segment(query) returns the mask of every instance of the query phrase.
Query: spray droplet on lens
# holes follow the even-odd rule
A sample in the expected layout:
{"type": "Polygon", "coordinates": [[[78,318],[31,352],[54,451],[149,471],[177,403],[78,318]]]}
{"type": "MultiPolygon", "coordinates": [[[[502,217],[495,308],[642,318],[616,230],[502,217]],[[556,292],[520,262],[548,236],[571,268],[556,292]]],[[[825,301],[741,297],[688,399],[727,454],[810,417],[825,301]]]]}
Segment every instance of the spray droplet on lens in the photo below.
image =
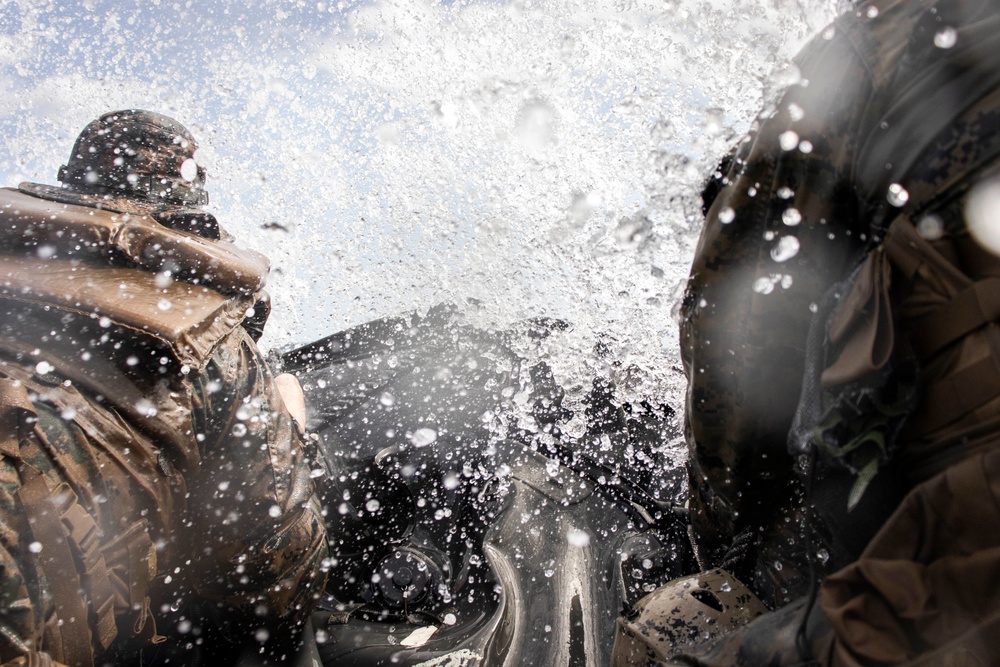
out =
{"type": "Polygon", "coordinates": [[[949,49],[955,45],[957,41],[957,31],[951,27],[945,27],[936,33],[934,39],[934,43],[938,48],[949,49]]]}
{"type": "Polygon", "coordinates": [[[890,204],[895,207],[902,207],[909,201],[909,194],[901,184],[894,183],[889,186],[887,194],[887,199],[890,204]]]}
{"type": "Polygon", "coordinates": [[[795,236],[785,236],[780,239],[775,247],[771,250],[770,255],[773,260],[777,262],[783,262],[788,260],[795,256],[799,251],[800,247],[800,242],[795,236]]]}
{"type": "Polygon", "coordinates": [[[801,213],[795,208],[787,208],[782,214],[782,222],[788,226],[796,226],[800,224],[802,220],[801,213]]]}

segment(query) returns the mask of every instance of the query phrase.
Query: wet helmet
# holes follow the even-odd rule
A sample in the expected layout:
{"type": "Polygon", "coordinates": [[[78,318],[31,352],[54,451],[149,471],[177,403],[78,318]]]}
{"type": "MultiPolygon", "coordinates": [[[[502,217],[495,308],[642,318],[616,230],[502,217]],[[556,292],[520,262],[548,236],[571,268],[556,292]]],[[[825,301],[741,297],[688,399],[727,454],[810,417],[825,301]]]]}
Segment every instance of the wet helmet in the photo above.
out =
{"type": "Polygon", "coordinates": [[[137,198],[157,203],[188,207],[202,206],[208,203],[208,194],[205,190],[205,171],[193,160],[197,144],[189,131],[175,120],[159,113],[141,110],[124,110],[106,113],[86,126],[77,138],[67,164],[59,169],[58,179],[68,189],[76,192],[104,196],[137,198]]]}
{"type": "Polygon", "coordinates": [[[674,580],[657,589],[642,599],[617,622],[616,637],[612,660],[613,665],[645,664],[646,660],[665,660],[678,651],[711,640],[743,625],[768,611],[762,601],[745,585],[724,569],[715,569],[674,580]]]}

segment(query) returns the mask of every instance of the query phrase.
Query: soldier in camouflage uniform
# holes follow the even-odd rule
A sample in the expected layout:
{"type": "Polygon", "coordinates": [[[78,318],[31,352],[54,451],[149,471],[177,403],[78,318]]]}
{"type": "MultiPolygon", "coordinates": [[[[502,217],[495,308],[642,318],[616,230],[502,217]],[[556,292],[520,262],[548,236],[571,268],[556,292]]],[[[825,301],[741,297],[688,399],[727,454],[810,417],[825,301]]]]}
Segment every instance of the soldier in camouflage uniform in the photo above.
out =
{"type": "Polygon", "coordinates": [[[173,119],[142,110],[108,113],[84,128],[59,176],[62,188],[28,183],[0,191],[0,515],[0,663],[7,665],[151,664],[169,659],[174,664],[224,664],[246,648],[258,658],[270,648],[280,660],[293,647],[287,641],[306,620],[324,584],[325,531],[298,430],[255,343],[268,309],[262,290],[268,267],[264,257],[234,247],[205,209],[204,171],[194,162],[195,139],[173,119]]]}
{"type": "MultiPolygon", "coordinates": [[[[687,410],[692,522],[704,566],[726,565],[775,610],[704,649],[673,657],[675,665],[787,665],[809,660],[832,665],[1000,664],[1000,595],[994,581],[1000,566],[1000,341],[998,332],[1000,259],[970,235],[969,202],[1000,179],[1000,1],[877,0],[857,4],[814,39],[795,60],[801,79],[761,114],[756,128],[714,175],[706,191],[706,217],[683,306],[682,355],[689,382],[687,410]],[[817,579],[830,572],[818,592],[818,605],[808,598],[817,579]]],[[[635,637],[664,622],[662,610],[623,622],[635,637]]],[[[632,664],[666,659],[670,650],[632,651],[632,664]]],[[[1000,226],[994,202],[988,224],[1000,226]]]]}

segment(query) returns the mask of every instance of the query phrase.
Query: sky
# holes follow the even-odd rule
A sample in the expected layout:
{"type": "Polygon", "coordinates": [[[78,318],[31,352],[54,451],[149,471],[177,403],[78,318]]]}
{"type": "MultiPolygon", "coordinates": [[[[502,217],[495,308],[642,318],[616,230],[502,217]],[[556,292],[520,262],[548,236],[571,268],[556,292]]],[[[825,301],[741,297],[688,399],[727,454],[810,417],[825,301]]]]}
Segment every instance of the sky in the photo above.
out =
{"type": "Polygon", "coordinates": [[[574,326],[541,353],[571,385],[603,363],[591,353],[597,340],[638,372],[634,391],[676,399],[682,390],[674,317],[700,224],[699,189],[719,158],[745,133],[766,101],[796,76],[789,59],[834,16],[835,0],[577,0],[324,2],[199,0],[7,0],[0,4],[0,175],[8,186],[27,180],[52,184],[82,126],[108,110],[141,107],[170,115],[188,127],[200,142],[198,161],[207,168],[210,208],[241,244],[269,255],[274,313],[261,345],[282,350],[372,319],[446,303],[470,303],[465,316],[477,325],[502,327],[527,317],[560,317],[574,326]]]}

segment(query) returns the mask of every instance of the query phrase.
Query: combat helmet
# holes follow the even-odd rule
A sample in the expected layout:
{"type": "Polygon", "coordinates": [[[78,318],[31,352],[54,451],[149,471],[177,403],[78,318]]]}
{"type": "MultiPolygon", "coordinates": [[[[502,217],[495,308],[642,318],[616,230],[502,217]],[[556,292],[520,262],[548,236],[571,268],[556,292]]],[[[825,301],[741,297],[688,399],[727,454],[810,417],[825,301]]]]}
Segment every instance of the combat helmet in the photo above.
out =
{"type": "Polygon", "coordinates": [[[166,226],[187,229],[203,236],[218,238],[219,232],[214,216],[201,210],[210,201],[205,186],[206,172],[194,159],[197,143],[193,135],[177,121],[162,114],[144,110],[130,109],[106,113],[87,125],[75,141],[69,160],[59,169],[58,178],[63,187],[31,183],[21,183],[19,189],[29,194],[65,203],[94,207],[124,213],[150,215],[166,226]]]}
{"type": "Polygon", "coordinates": [[[204,189],[205,172],[193,159],[198,144],[189,131],[175,120],[159,113],[140,110],[125,110],[107,113],[87,125],[77,138],[67,164],[59,169],[58,180],[74,191],[98,194],[123,195],[176,205],[197,206],[208,204],[208,195],[204,189]]]}

